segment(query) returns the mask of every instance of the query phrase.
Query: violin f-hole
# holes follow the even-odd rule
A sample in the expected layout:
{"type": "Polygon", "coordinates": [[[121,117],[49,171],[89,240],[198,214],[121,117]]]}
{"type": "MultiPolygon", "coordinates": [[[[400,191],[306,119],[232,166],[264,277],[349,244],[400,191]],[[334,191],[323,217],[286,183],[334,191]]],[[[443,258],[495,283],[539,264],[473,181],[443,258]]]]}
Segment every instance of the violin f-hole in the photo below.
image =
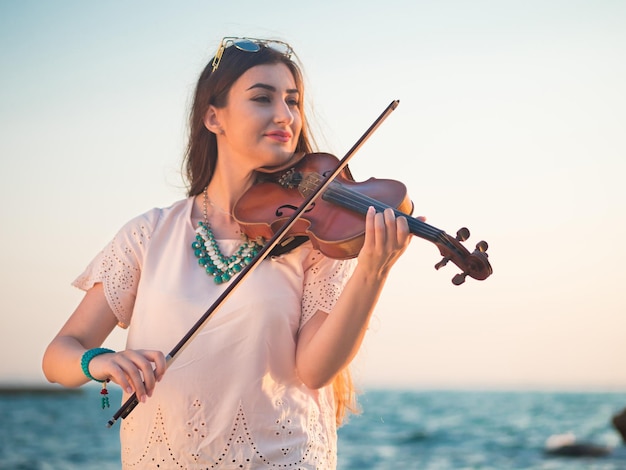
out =
{"type": "MultiPolygon", "coordinates": [[[[287,215],[288,214],[285,213],[290,211],[292,213],[299,209],[298,208],[298,207],[290,204],[287,204],[280,206],[276,209],[275,213],[276,217],[283,217],[287,215]]],[[[304,213],[306,213],[312,211],[315,207],[315,201],[314,201],[305,209],[304,213]]]]}

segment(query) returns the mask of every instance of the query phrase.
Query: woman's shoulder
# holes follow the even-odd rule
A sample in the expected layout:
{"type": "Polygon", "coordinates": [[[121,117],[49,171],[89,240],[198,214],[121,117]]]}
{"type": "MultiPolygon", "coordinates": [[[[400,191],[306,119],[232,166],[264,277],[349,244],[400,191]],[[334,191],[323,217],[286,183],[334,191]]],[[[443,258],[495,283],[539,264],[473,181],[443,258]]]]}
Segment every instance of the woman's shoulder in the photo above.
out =
{"type": "Polygon", "coordinates": [[[131,218],[124,226],[122,230],[138,230],[151,232],[155,230],[160,226],[164,224],[168,224],[190,215],[191,207],[194,199],[191,197],[179,200],[168,206],[164,207],[155,207],[131,218]]]}

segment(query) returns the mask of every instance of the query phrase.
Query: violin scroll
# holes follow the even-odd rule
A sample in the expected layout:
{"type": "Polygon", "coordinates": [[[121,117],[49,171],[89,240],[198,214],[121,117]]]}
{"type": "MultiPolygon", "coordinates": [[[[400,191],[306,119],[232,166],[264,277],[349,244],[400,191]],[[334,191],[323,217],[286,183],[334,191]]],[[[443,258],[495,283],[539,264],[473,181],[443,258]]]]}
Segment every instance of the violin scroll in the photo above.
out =
{"type": "Polygon", "coordinates": [[[488,248],[487,242],[483,240],[477,243],[474,251],[471,253],[460,243],[469,239],[470,233],[468,229],[464,227],[457,231],[455,239],[444,233],[443,237],[445,241],[443,243],[435,242],[443,256],[442,260],[434,266],[438,270],[451,261],[464,271],[456,275],[452,279],[452,283],[457,286],[463,284],[468,275],[473,278],[479,280],[483,280],[492,274],[492,269],[486,252],[488,248]]]}

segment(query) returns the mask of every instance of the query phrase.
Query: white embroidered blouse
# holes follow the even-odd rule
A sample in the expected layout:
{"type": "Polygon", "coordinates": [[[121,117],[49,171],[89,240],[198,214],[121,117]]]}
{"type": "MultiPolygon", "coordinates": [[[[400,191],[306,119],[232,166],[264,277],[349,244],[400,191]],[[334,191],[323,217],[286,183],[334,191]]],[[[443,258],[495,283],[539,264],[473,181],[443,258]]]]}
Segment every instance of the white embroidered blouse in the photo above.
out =
{"type": "MultiPolygon", "coordinates": [[[[287,254],[264,260],[211,317],[207,325],[175,359],[147,402],[139,404],[120,426],[123,469],[171,468],[190,469],[332,469],[336,467],[336,439],[335,408],[331,386],[316,390],[309,389],[297,377],[295,363],[295,346],[299,329],[318,310],[330,312],[354,267],[354,262],[328,259],[306,243],[287,254]]],[[[105,295],[121,326],[128,327],[127,348],[156,349],[168,353],[224,290],[226,285],[216,285],[199,265],[191,247],[196,235],[191,221],[192,197],[164,209],[153,209],[127,223],[73,284],[85,290],[99,282],[103,283],[105,295]]],[[[236,250],[241,240],[219,240],[221,251],[228,255],[236,250]]]]}

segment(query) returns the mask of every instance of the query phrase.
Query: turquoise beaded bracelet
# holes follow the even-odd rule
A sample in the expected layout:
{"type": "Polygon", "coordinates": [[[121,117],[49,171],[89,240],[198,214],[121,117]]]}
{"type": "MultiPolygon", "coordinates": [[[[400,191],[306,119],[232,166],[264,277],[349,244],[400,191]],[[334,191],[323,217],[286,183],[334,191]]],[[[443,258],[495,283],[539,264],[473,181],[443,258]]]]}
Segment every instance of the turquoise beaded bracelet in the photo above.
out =
{"type": "Polygon", "coordinates": [[[92,380],[99,382],[106,382],[106,380],[99,380],[95,378],[90,374],[89,369],[89,364],[92,359],[97,356],[102,354],[109,353],[113,353],[116,351],[106,348],[95,348],[86,351],[83,355],[81,359],[81,367],[83,372],[86,377],[92,380]]]}

